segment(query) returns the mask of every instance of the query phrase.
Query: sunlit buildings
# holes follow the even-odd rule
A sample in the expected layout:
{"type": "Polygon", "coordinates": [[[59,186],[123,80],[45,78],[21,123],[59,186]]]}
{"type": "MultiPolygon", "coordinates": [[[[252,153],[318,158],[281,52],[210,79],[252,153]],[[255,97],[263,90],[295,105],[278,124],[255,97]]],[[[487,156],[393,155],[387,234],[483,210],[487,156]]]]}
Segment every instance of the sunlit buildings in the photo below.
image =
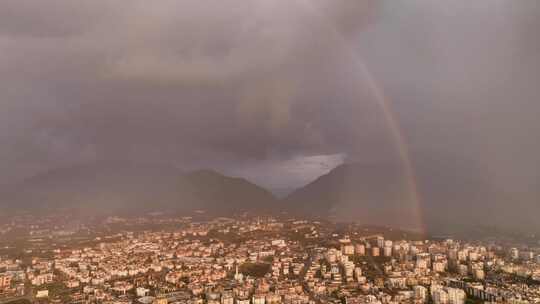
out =
{"type": "Polygon", "coordinates": [[[11,276],[5,275],[0,275],[0,290],[7,288],[9,288],[11,285],[11,276]]]}

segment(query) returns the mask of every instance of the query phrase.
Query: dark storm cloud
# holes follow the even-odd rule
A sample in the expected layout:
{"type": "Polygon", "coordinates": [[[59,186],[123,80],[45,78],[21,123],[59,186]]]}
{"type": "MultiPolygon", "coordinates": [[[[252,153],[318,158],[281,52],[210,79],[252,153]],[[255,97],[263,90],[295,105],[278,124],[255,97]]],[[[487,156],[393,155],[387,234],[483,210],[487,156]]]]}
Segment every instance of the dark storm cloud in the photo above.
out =
{"type": "MultiPolygon", "coordinates": [[[[539,8],[535,1],[455,1],[451,3],[427,1],[300,1],[236,0],[215,2],[201,1],[124,1],[8,0],[0,2],[0,130],[2,182],[9,182],[48,168],[101,159],[128,159],[139,161],[172,163],[182,167],[213,167],[263,179],[262,167],[295,165],[298,159],[329,155],[327,161],[332,164],[343,155],[367,162],[395,157],[395,147],[384,116],[355,61],[364,60],[376,80],[388,95],[400,122],[414,158],[441,154],[470,159],[489,169],[496,166],[526,168],[530,175],[536,174],[529,164],[538,160],[538,144],[530,135],[537,133],[539,60],[537,27],[539,8]],[[515,161],[516,152],[522,160],[515,161]]],[[[503,185],[511,177],[494,173],[503,185]]],[[[528,176],[523,181],[535,180],[528,176]]]]}
{"type": "MultiPolygon", "coordinates": [[[[210,5],[196,1],[164,1],[149,7],[143,0],[129,3],[84,1],[76,3],[68,1],[7,1],[0,4],[0,36],[3,102],[2,137],[10,149],[4,150],[8,175],[19,175],[19,168],[56,166],[91,159],[126,159],[173,162],[183,166],[190,164],[229,167],[231,163],[272,158],[281,159],[306,154],[339,153],[351,142],[350,130],[357,122],[343,116],[352,105],[351,98],[359,90],[351,84],[341,84],[347,77],[347,61],[342,56],[342,49],[333,45],[335,38],[312,11],[324,10],[338,30],[349,36],[368,23],[374,6],[371,2],[337,5],[327,1],[278,3],[267,1],[234,1],[210,5]]],[[[372,106],[366,105],[369,111],[377,112],[372,106]]],[[[379,133],[377,125],[371,132],[379,133]]]]}

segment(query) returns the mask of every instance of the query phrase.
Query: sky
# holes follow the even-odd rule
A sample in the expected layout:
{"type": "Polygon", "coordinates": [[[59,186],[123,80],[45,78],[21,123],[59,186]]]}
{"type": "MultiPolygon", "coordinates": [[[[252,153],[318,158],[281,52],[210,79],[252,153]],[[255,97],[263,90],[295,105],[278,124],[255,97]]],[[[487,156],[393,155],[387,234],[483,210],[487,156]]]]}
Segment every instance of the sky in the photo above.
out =
{"type": "Polygon", "coordinates": [[[415,171],[428,158],[430,170],[438,171],[438,163],[457,163],[456,170],[474,170],[505,192],[521,194],[531,200],[531,189],[538,188],[540,156],[540,34],[540,3],[535,0],[451,0],[367,0],[347,1],[325,0],[239,0],[217,1],[193,0],[131,1],[103,0],[2,0],[0,8],[0,184],[10,184],[50,169],[103,160],[116,160],[168,164],[184,169],[213,168],[228,174],[242,176],[268,188],[298,188],[344,162],[371,163],[409,160],[415,171]]]}

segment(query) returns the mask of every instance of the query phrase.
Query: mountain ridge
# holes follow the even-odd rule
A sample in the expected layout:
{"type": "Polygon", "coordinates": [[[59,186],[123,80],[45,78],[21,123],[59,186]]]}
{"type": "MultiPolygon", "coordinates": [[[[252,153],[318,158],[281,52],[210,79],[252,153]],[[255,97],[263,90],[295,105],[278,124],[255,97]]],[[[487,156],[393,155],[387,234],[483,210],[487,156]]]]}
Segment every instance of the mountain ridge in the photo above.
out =
{"type": "Polygon", "coordinates": [[[491,225],[527,231],[540,231],[535,215],[540,214],[540,207],[530,202],[516,200],[493,185],[475,170],[465,171],[472,166],[465,163],[447,161],[447,170],[435,171],[428,161],[416,165],[417,180],[412,181],[419,189],[411,189],[410,177],[399,163],[379,163],[371,164],[347,163],[339,166],[286,196],[278,199],[268,190],[240,177],[230,177],[211,169],[187,171],[165,165],[101,163],[75,166],[50,170],[27,179],[0,195],[0,206],[2,213],[13,212],[34,212],[38,214],[59,210],[92,214],[137,214],[156,211],[164,211],[174,214],[183,214],[202,209],[214,215],[230,215],[247,212],[359,222],[366,224],[386,225],[417,230],[422,229],[443,233],[471,227],[491,225]]]}
{"type": "Polygon", "coordinates": [[[210,213],[231,214],[242,209],[253,209],[252,201],[260,201],[270,205],[275,205],[277,201],[270,192],[242,178],[226,176],[213,170],[199,170],[187,172],[173,167],[160,165],[132,164],[101,164],[81,165],[55,169],[31,177],[3,192],[1,207],[6,211],[32,211],[36,213],[51,211],[55,209],[102,214],[112,213],[133,214],[162,210],[174,213],[205,209],[210,213]]]}

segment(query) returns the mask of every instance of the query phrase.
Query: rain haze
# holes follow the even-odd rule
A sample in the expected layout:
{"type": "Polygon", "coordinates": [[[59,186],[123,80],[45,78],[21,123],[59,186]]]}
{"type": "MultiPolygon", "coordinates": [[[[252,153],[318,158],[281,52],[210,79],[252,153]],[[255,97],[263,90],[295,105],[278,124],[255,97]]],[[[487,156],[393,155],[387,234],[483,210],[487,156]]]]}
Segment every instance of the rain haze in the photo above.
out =
{"type": "Polygon", "coordinates": [[[349,1],[321,0],[139,1],[2,0],[0,4],[0,183],[8,194],[0,202],[0,208],[11,209],[21,201],[10,192],[62,168],[124,163],[189,171],[208,169],[249,181],[274,193],[281,205],[316,210],[342,220],[367,219],[365,210],[370,210],[380,224],[388,211],[393,222],[420,229],[448,219],[448,224],[478,222],[507,228],[540,230],[540,119],[540,2],[534,0],[512,1],[507,0],[453,1],[413,0],[349,1]],[[318,179],[320,185],[336,176],[344,179],[342,186],[327,188],[336,195],[315,194],[309,184],[318,179]],[[410,214],[410,221],[397,219],[401,214],[410,214]]]}

